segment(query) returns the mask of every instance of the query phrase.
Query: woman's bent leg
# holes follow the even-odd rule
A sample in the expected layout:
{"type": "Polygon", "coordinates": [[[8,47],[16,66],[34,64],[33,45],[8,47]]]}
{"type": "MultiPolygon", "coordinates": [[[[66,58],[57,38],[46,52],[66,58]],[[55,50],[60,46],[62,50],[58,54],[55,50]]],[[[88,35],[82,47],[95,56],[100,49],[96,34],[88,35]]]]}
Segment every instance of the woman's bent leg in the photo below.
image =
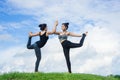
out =
{"type": "Polygon", "coordinates": [[[35,46],[31,45],[31,38],[33,37],[29,37],[27,45],[27,49],[34,49],[34,47],[35,46]]]}
{"type": "Polygon", "coordinates": [[[69,41],[68,42],[67,46],[70,48],[74,48],[81,47],[83,46],[84,40],[86,36],[84,33],[80,41],[80,43],[73,43],[69,41]]]}
{"type": "Polygon", "coordinates": [[[86,34],[83,34],[79,44],[80,44],[80,47],[83,46],[84,40],[86,36],[86,34]]]}

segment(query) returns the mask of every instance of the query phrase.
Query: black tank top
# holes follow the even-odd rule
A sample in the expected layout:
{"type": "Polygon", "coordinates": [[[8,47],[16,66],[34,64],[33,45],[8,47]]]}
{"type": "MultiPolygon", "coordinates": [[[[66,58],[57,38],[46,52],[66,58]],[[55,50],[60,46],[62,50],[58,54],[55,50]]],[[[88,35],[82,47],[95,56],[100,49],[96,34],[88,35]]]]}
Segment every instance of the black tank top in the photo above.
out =
{"type": "Polygon", "coordinates": [[[39,48],[43,47],[46,43],[49,38],[50,37],[46,36],[46,32],[42,35],[40,35],[40,40],[36,42],[39,48]]]}

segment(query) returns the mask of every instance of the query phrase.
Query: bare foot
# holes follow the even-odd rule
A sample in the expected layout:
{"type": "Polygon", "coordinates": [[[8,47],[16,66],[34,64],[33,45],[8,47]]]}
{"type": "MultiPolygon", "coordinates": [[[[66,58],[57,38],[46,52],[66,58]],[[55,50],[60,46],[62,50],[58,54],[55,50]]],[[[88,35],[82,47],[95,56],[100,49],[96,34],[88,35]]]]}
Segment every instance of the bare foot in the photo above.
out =
{"type": "Polygon", "coordinates": [[[86,32],[82,34],[85,36],[87,36],[88,32],[86,32]]]}

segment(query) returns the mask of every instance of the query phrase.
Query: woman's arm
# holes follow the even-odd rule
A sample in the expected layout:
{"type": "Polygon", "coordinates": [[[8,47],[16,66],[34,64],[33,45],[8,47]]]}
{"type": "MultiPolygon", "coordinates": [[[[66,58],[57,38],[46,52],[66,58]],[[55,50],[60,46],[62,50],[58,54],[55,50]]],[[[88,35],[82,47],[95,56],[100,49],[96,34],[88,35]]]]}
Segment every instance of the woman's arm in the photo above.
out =
{"type": "Polygon", "coordinates": [[[68,33],[69,36],[78,37],[82,37],[82,35],[73,33],[71,32],[68,33]]]}
{"type": "Polygon", "coordinates": [[[40,32],[34,33],[34,35],[31,31],[29,34],[31,37],[38,36],[40,35],[40,32]]]}
{"type": "MultiPolygon", "coordinates": [[[[56,32],[57,25],[54,29],[53,33],[57,35],[60,35],[61,32],[56,32]]],[[[58,26],[58,21],[56,22],[57,24],[58,26]]]]}
{"type": "Polygon", "coordinates": [[[47,34],[49,35],[52,34],[56,32],[57,24],[58,26],[58,21],[56,21],[54,25],[54,27],[52,31],[50,33],[48,30],[47,34]]]}
{"type": "Polygon", "coordinates": [[[53,34],[60,35],[61,32],[56,32],[53,34]]]}

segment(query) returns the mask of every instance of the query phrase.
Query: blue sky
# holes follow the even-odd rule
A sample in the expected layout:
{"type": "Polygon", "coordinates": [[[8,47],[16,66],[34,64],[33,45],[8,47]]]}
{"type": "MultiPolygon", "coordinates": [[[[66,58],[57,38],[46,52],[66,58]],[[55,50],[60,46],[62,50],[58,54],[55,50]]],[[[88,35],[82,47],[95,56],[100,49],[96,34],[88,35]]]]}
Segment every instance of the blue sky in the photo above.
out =
{"type": "MultiPolygon", "coordinates": [[[[120,0],[65,0],[32,0],[34,1],[26,0],[1,0],[0,3],[0,45],[1,43],[0,50],[0,54],[1,58],[0,63],[0,73],[17,71],[24,72],[22,71],[29,72],[33,72],[34,70],[34,63],[36,59],[35,57],[34,50],[30,50],[26,49],[26,45],[28,37],[28,32],[32,31],[34,33],[39,31],[38,25],[41,23],[47,23],[49,31],[53,29],[52,28],[56,19],[58,19],[59,23],[57,30],[61,30],[61,24],[64,22],[68,22],[70,23],[68,31],[76,33],[81,34],[86,31],[90,32],[89,33],[86,39],[83,47],[75,49],[72,49],[70,55],[71,55],[72,69],[74,73],[87,73],[104,75],[115,74],[120,74],[120,51],[119,53],[120,45],[120,22],[119,24],[120,18],[120,0]]],[[[51,35],[49,40],[45,46],[42,50],[42,59],[40,65],[39,70],[43,72],[67,72],[67,69],[64,57],[62,50],[62,48],[58,39],[58,36],[54,35],[51,35]]],[[[69,40],[78,43],[80,38],[77,38],[69,37],[69,40]]],[[[39,39],[39,37],[35,37],[32,39],[32,43],[33,43],[39,39]]]]}

